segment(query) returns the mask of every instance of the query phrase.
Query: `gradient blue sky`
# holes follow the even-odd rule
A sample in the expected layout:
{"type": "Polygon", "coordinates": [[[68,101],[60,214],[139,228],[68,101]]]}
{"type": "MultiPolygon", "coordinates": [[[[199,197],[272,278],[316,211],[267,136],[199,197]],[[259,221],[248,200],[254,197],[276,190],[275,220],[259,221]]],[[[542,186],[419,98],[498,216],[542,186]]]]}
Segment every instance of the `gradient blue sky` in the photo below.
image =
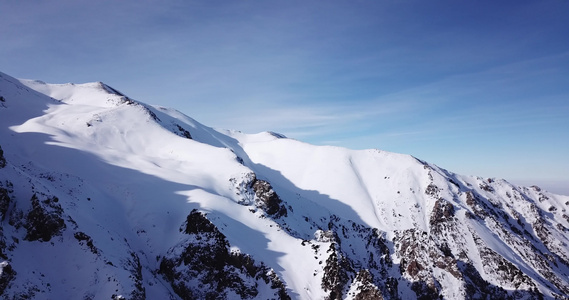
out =
{"type": "Polygon", "coordinates": [[[556,192],[569,193],[569,0],[517,1],[362,1],[152,1],[25,1],[7,0],[0,3],[0,71],[19,78],[39,79],[53,83],[103,81],[133,98],[151,104],[173,107],[209,126],[252,132],[272,130],[309,143],[337,145],[355,149],[374,148],[410,154],[460,174],[504,178],[516,183],[537,184],[556,192]]]}

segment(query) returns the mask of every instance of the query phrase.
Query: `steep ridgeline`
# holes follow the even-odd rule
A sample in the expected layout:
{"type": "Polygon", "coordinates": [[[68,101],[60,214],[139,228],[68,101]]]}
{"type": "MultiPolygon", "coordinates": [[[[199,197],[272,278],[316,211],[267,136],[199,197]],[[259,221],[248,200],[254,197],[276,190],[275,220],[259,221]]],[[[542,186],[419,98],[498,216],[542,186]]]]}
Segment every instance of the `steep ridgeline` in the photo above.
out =
{"type": "Polygon", "coordinates": [[[141,103],[102,83],[48,84],[38,81],[18,80],[0,72],[0,294],[6,299],[569,299],[569,196],[554,195],[537,187],[520,187],[498,179],[487,179],[458,175],[410,156],[375,150],[354,151],[336,147],[313,146],[270,132],[252,135],[209,128],[174,110],[141,103]]]}

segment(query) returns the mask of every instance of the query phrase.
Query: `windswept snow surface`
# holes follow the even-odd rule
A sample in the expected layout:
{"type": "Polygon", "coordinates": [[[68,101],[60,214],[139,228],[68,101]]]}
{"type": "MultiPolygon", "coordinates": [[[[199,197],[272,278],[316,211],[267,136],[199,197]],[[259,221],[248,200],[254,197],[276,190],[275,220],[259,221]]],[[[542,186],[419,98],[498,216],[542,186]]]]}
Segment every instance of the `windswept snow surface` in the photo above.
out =
{"type": "MultiPolygon", "coordinates": [[[[357,293],[378,292],[386,299],[405,299],[434,294],[447,298],[468,298],[494,294],[530,299],[542,294],[545,298],[568,297],[569,196],[554,195],[537,187],[516,187],[505,181],[457,175],[408,155],[375,150],[353,150],[328,146],[314,146],[270,132],[254,134],[212,129],[173,109],[152,106],[133,100],[103,83],[71,84],[47,84],[39,81],[18,80],[0,72],[0,142],[7,165],[0,169],[0,189],[8,198],[2,221],[0,290],[7,298],[70,299],[144,299],[186,298],[164,270],[166,258],[180,257],[192,239],[184,227],[192,210],[201,211],[227,239],[233,253],[243,253],[272,270],[284,284],[287,295],[294,299],[354,298],[357,293]],[[40,208],[64,222],[48,239],[31,239],[33,211],[40,208]],[[278,194],[278,213],[271,212],[271,194],[278,194]]],[[[262,288],[257,282],[258,291],[251,298],[266,299],[277,297],[274,288],[262,288]]],[[[228,287],[225,297],[245,297],[228,287]]],[[[187,281],[187,289],[199,289],[200,282],[187,281]]]]}

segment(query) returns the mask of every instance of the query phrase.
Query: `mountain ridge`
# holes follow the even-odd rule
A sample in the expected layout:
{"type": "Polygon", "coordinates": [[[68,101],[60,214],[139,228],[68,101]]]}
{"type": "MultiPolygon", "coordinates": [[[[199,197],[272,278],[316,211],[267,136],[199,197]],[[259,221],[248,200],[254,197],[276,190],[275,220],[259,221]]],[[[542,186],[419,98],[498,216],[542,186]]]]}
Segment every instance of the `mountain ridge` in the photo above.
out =
{"type": "Polygon", "coordinates": [[[376,150],[351,150],[330,146],[314,146],[270,132],[249,135],[236,131],[211,129],[175,110],[141,103],[100,82],[84,84],[47,84],[38,81],[18,80],[0,72],[0,143],[6,163],[0,170],[0,211],[2,215],[2,270],[0,290],[5,298],[160,299],[239,298],[274,299],[418,299],[442,298],[483,299],[488,296],[506,299],[567,298],[569,293],[568,196],[556,195],[535,187],[519,187],[502,180],[458,175],[408,155],[376,150]]]}

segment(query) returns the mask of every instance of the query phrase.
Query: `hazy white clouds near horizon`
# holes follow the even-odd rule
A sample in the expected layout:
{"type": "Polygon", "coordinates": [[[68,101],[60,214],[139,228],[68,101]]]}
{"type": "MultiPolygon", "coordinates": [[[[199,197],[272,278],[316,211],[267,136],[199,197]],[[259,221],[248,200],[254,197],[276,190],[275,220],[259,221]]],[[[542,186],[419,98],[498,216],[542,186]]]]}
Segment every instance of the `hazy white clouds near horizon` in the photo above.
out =
{"type": "Polygon", "coordinates": [[[138,100],[151,104],[173,107],[210,126],[253,132],[270,130],[314,144],[332,144],[356,149],[375,148],[410,154],[459,173],[519,180],[569,182],[569,32],[569,1],[487,1],[467,2],[445,1],[328,1],[324,2],[280,1],[107,1],[82,2],[61,0],[48,2],[30,1],[3,1],[0,5],[3,16],[0,20],[0,70],[15,77],[37,79],[53,83],[102,81],[138,100]]]}

